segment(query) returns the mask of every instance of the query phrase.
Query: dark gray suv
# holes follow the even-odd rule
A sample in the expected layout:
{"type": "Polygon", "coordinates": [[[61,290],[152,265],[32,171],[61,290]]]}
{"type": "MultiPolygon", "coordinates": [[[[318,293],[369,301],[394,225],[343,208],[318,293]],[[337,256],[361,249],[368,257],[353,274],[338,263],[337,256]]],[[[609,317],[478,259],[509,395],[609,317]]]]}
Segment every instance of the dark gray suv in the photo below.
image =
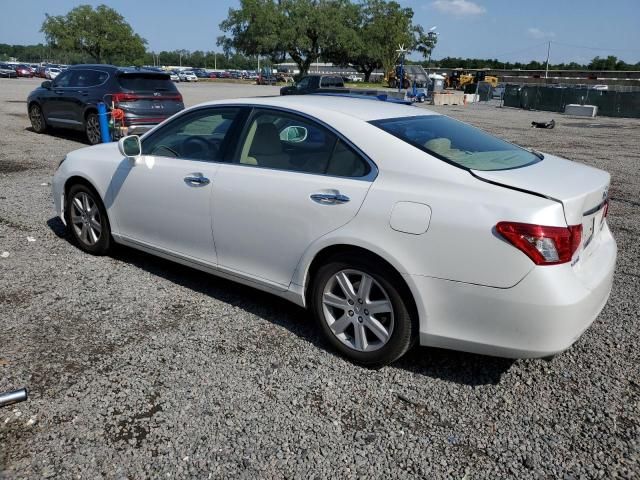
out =
{"type": "Polygon", "coordinates": [[[142,134],[172,115],[184,109],[184,103],[181,95],[167,73],[134,68],[122,68],[109,65],[75,65],[63,71],[52,81],[46,81],[28,96],[28,113],[34,131],[42,134],[48,127],[73,129],[84,131],[90,143],[95,144],[101,142],[97,103],[104,102],[109,109],[115,108],[123,112],[114,116],[115,124],[112,128],[113,138],[130,134],[142,134]]]}

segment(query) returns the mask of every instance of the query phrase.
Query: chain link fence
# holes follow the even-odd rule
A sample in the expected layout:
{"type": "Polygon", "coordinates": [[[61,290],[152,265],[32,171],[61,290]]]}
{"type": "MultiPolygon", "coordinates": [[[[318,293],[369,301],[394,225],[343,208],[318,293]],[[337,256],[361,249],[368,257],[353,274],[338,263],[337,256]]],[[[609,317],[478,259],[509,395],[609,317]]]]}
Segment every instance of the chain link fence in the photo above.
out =
{"type": "Polygon", "coordinates": [[[567,104],[594,105],[598,107],[597,115],[615,117],[640,118],[640,89],[636,87],[627,87],[621,86],[614,89],[603,90],[578,86],[562,86],[526,85],[506,84],[503,95],[503,106],[527,109],[558,112],[564,112],[567,104]]]}

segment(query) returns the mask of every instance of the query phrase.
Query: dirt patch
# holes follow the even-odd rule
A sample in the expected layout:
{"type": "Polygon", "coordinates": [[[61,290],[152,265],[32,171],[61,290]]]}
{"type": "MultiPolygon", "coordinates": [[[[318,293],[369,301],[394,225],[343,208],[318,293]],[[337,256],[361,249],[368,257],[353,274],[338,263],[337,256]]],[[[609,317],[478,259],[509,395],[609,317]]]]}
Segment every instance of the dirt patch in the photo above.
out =
{"type": "Polygon", "coordinates": [[[28,164],[21,163],[7,160],[0,159],[0,173],[11,173],[20,172],[28,170],[35,168],[28,164]]]}

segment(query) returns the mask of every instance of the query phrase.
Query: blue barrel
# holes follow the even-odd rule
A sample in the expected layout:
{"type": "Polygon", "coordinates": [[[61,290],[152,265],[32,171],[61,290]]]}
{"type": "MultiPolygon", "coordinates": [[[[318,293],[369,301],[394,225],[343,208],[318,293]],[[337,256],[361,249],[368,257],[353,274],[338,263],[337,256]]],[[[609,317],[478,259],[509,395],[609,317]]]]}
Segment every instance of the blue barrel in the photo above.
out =
{"type": "Polygon", "coordinates": [[[111,136],[109,131],[108,116],[106,105],[101,102],[98,105],[98,116],[101,134],[101,138],[103,143],[107,143],[111,142],[111,136]]]}

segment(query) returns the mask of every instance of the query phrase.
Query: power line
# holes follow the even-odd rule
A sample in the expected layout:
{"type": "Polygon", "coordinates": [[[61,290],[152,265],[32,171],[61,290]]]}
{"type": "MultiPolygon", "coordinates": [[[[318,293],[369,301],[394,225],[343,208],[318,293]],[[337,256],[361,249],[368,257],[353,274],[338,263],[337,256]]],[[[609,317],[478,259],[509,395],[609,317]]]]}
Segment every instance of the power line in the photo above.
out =
{"type": "Polygon", "coordinates": [[[636,52],[640,52],[640,49],[630,49],[610,48],[594,47],[577,45],[565,43],[563,42],[551,41],[551,43],[558,45],[566,46],[576,48],[592,50],[605,51],[615,51],[636,52]]]}
{"type": "Polygon", "coordinates": [[[494,58],[497,58],[503,56],[510,55],[516,53],[520,53],[520,52],[532,50],[539,47],[546,46],[548,42],[545,41],[545,42],[527,47],[512,51],[495,55],[494,54],[494,58]]]}

